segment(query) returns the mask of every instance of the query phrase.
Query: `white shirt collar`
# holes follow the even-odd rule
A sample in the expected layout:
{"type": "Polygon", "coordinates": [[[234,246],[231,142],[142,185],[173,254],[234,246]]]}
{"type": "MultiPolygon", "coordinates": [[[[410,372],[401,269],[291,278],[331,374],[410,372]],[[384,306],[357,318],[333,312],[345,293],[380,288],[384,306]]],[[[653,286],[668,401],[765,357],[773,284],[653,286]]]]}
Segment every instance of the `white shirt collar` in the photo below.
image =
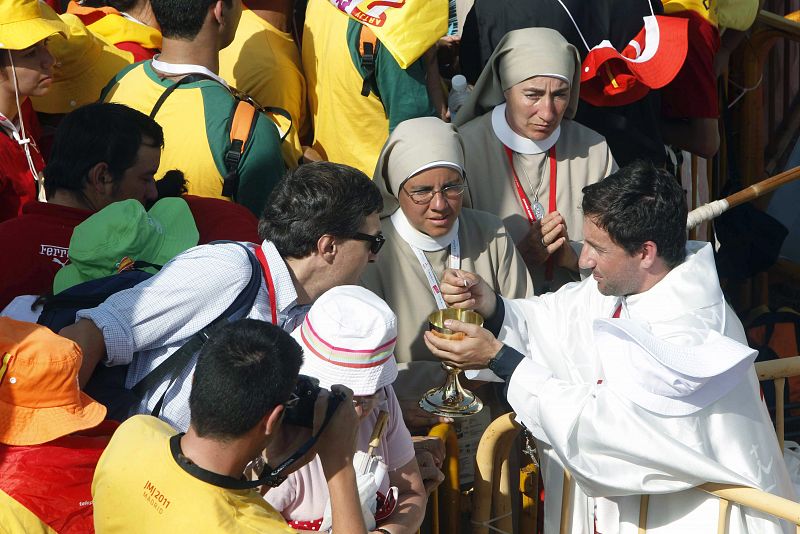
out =
{"type": "Polygon", "coordinates": [[[227,88],[229,87],[226,81],[214,72],[202,65],[168,63],[159,60],[160,54],[153,57],[151,61],[152,68],[161,72],[172,75],[187,75],[196,73],[205,75],[215,80],[227,88]]]}
{"type": "Polygon", "coordinates": [[[421,232],[412,226],[400,208],[391,215],[390,219],[399,236],[408,244],[424,251],[432,252],[442,250],[448,248],[453,241],[457,238],[459,227],[459,220],[457,219],[450,230],[444,236],[434,237],[430,236],[421,232]]]}
{"type": "Polygon", "coordinates": [[[548,138],[540,141],[535,141],[522,136],[513,131],[507,122],[505,113],[506,107],[506,103],[502,103],[493,109],[491,119],[493,130],[497,138],[506,146],[516,153],[527,154],[539,154],[547,151],[558,142],[560,134],[560,124],[548,138]]]}

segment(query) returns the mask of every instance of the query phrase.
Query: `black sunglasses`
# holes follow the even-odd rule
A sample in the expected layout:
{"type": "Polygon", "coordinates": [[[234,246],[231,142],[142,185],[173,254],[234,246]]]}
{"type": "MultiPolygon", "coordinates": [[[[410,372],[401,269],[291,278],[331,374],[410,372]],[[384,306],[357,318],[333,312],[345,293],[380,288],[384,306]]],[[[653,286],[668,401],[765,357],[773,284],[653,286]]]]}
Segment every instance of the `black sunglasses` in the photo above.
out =
{"type": "Polygon", "coordinates": [[[378,254],[384,244],[386,240],[381,232],[375,235],[371,235],[359,232],[357,232],[349,238],[361,241],[365,241],[370,243],[370,252],[373,254],[378,254]]]}

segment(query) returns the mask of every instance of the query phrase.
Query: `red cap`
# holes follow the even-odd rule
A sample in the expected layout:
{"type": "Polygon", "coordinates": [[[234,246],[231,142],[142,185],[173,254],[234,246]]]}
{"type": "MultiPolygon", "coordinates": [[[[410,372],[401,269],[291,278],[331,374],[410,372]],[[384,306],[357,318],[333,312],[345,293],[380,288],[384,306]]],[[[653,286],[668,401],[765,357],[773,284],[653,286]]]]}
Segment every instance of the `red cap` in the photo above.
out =
{"type": "Polygon", "coordinates": [[[655,15],[644,17],[644,28],[620,53],[606,40],[591,49],[582,64],[580,98],[595,106],[616,106],[629,104],[642,98],[652,89],[661,88],[673,80],[683,65],[688,49],[688,21],[684,18],[655,15]]]}

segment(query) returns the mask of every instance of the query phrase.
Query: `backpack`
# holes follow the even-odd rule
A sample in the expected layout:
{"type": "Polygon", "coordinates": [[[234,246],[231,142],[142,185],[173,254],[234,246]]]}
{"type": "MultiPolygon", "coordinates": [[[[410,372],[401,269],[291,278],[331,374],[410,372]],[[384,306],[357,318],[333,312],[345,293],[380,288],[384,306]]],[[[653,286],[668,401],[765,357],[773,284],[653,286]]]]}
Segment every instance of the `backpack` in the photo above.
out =
{"type": "MultiPolygon", "coordinates": [[[[256,120],[256,112],[278,114],[289,120],[290,128],[280,137],[281,143],[285,140],[291,128],[291,115],[280,107],[261,106],[246,94],[230,87],[226,87],[235,100],[230,113],[229,128],[229,136],[230,142],[223,158],[226,173],[223,182],[221,194],[236,201],[239,184],[239,168],[247,143],[255,128],[256,120]]],[[[150,118],[155,119],[156,115],[170,94],[179,87],[184,84],[206,80],[218,81],[213,78],[201,73],[192,73],[180,79],[164,91],[157,100],[149,114],[150,118]]]]}
{"type": "MultiPolygon", "coordinates": [[[[225,324],[245,317],[252,307],[261,284],[262,274],[261,265],[249,247],[235,241],[216,241],[211,244],[232,243],[246,249],[251,269],[249,283],[239,295],[220,316],[189,338],[183,345],[131,388],[124,387],[129,365],[107,366],[99,364],[83,391],[108,408],[107,418],[122,421],[128,418],[133,407],[139,404],[147,392],[153,389],[169,375],[171,381],[150,414],[157,417],[160,413],[166,393],[193,356],[218,329],[225,324]]],[[[61,329],[74,323],[77,311],[98,306],[113,294],[131,288],[153,276],[149,273],[138,269],[141,265],[134,263],[134,269],[78,284],[55,295],[43,298],[43,310],[37,322],[58,333],[61,329]]]]}

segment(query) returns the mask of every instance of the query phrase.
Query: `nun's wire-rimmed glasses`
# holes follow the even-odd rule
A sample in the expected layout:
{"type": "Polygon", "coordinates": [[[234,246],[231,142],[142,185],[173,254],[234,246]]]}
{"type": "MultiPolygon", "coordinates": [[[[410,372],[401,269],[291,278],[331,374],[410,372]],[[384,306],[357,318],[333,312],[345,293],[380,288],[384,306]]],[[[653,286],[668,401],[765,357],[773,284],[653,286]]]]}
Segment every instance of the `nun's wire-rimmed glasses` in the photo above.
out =
{"type": "Polygon", "coordinates": [[[447,185],[438,190],[434,189],[429,190],[409,192],[403,186],[403,190],[411,199],[413,203],[421,205],[429,204],[437,193],[441,193],[443,197],[449,200],[457,200],[461,197],[467,189],[467,185],[462,183],[463,184],[455,184],[447,185]]]}

